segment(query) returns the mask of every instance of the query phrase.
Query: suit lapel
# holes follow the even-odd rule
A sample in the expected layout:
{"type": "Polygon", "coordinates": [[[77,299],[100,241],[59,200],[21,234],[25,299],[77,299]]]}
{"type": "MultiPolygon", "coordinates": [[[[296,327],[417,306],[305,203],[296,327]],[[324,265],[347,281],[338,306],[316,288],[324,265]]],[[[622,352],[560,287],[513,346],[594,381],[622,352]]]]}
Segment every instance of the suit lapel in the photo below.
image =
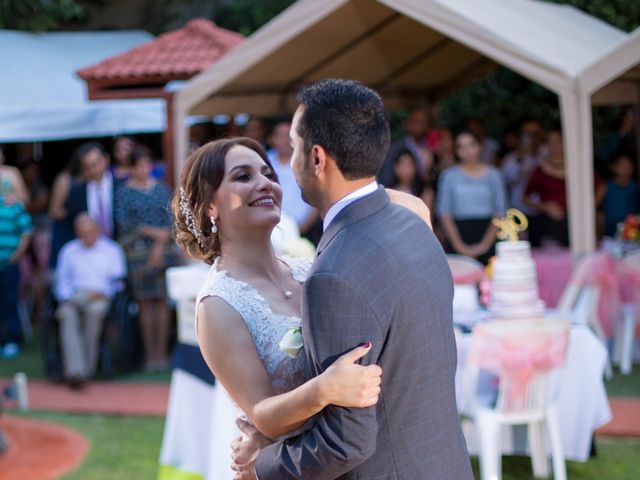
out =
{"type": "Polygon", "coordinates": [[[390,200],[384,188],[380,186],[377,191],[366,196],[358,199],[343,209],[332,221],[322,236],[317,249],[316,257],[319,256],[341,230],[351,224],[377,212],[386,206],[390,200]]]}

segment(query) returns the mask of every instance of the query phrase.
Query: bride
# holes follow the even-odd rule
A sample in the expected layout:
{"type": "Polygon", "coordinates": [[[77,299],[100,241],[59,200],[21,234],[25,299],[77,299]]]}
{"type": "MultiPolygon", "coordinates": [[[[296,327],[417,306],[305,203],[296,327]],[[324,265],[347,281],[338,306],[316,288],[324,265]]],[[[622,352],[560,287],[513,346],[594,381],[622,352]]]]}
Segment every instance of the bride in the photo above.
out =
{"type": "MultiPolygon", "coordinates": [[[[281,339],[301,325],[301,288],[311,264],[310,260],[278,259],[270,242],[271,232],[279,222],[282,192],[276,175],[263,148],[256,142],[247,138],[234,138],[215,141],[202,146],[189,157],[184,168],[181,183],[173,202],[178,244],[192,257],[206,261],[212,268],[197,298],[196,327],[200,348],[209,367],[242,411],[247,422],[255,427],[264,437],[273,439],[297,430],[309,419],[328,405],[359,408],[375,405],[380,393],[381,369],[378,365],[361,366],[356,363],[372,346],[366,343],[336,359],[322,374],[305,382],[303,353],[280,348],[281,339]]],[[[412,202],[408,198],[391,196],[401,203],[412,202]]]]}

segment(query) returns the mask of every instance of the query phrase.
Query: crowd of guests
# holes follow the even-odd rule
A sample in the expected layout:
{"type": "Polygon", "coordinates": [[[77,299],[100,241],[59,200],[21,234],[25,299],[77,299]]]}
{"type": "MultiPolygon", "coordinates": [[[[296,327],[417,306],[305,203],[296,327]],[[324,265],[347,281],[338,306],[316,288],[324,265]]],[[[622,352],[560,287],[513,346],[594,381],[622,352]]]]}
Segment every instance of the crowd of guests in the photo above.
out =
{"type": "MultiPolygon", "coordinates": [[[[454,133],[446,128],[431,128],[427,111],[420,107],[409,112],[404,124],[404,136],[391,145],[387,160],[377,180],[385,186],[411,193],[423,199],[433,213],[433,225],[446,251],[476,258],[485,264],[493,254],[497,228],[490,222],[494,217],[504,215],[507,209],[512,207],[523,211],[529,219],[529,230],[523,235],[536,247],[550,245],[569,246],[565,175],[566,171],[562,132],[556,128],[544,129],[539,121],[529,118],[522,121],[517,132],[505,132],[501,143],[487,135],[480,118],[467,118],[464,128],[454,133]]],[[[609,142],[610,157],[606,158],[607,173],[596,172],[594,186],[596,200],[599,235],[615,236],[617,226],[627,215],[640,213],[640,193],[635,165],[635,146],[630,113],[625,113],[624,127],[609,142]]]]}
{"type": "MultiPolygon", "coordinates": [[[[77,147],[67,165],[55,176],[49,188],[43,181],[39,162],[28,160],[20,162],[20,169],[0,164],[0,282],[5,287],[0,294],[0,358],[13,358],[19,354],[23,336],[19,310],[26,302],[32,322],[56,321],[64,380],[73,388],[79,388],[97,374],[100,346],[106,319],[115,294],[125,287],[135,302],[144,361],[143,368],[149,372],[168,368],[169,345],[172,329],[172,315],[167,300],[165,273],[168,267],[179,264],[183,259],[172,238],[172,218],[170,213],[171,189],[163,180],[164,170],[155,162],[152,151],[131,137],[115,137],[109,152],[101,142],[89,141],[77,147]],[[53,318],[39,318],[48,312],[53,318]]],[[[318,240],[322,232],[318,213],[302,200],[290,164],[292,150],[289,138],[290,119],[276,120],[269,129],[262,118],[250,118],[244,129],[236,132],[258,139],[268,152],[285,190],[283,211],[300,230],[318,240]]]]}
{"type": "Polygon", "coordinates": [[[178,254],[171,237],[170,188],[163,180],[163,170],[155,165],[152,151],[129,137],[118,137],[113,142],[111,155],[100,142],[87,142],[77,148],[71,161],[54,179],[49,190],[41,178],[40,165],[31,160],[22,163],[20,171],[4,165],[0,167],[0,281],[3,285],[0,312],[0,357],[11,358],[19,354],[22,338],[19,308],[28,300],[31,320],[38,321],[48,305],[53,305],[53,319],[42,320],[58,322],[59,340],[64,377],[72,387],[80,387],[96,373],[100,345],[105,319],[115,293],[126,288],[137,305],[140,331],[144,353],[144,368],[151,371],[167,369],[170,332],[170,310],[166,300],[165,269],[177,263],[178,254]],[[20,272],[25,278],[19,282],[20,272]]]}
{"type": "MultiPolygon", "coordinates": [[[[117,137],[109,153],[101,142],[87,142],[77,148],[69,164],[54,178],[50,188],[43,182],[39,163],[29,159],[21,163],[19,169],[5,165],[0,151],[0,359],[18,356],[22,339],[20,306],[26,301],[35,322],[51,301],[57,305],[54,316],[59,325],[59,339],[65,378],[73,388],[82,385],[96,373],[100,338],[112,297],[126,286],[138,307],[138,320],[146,371],[161,370],[168,367],[168,350],[172,325],[165,284],[165,270],[181,261],[172,238],[169,203],[173,192],[163,180],[163,167],[155,162],[151,150],[130,137],[117,137]]],[[[377,181],[387,187],[413,194],[431,208],[433,227],[446,250],[486,262],[494,253],[496,229],[491,220],[513,206],[528,215],[530,226],[526,236],[535,247],[550,244],[568,246],[567,207],[564,151],[561,131],[553,128],[545,130],[536,119],[524,119],[517,130],[506,131],[499,142],[486,134],[482,120],[469,117],[460,131],[432,127],[429,113],[423,108],[413,108],[404,119],[402,136],[392,144],[377,181]]],[[[630,213],[638,213],[640,207],[633,134],[634,120],[626,113],[618,130],[608,140],[607,175],[596,175],[595,189],[599,233],[614,237],[619,223],[630,213]]],[[[252,137],[264,146],[281,182],[283,193],[282,211],[305,237],[317,243],[323,233],[320,214],[303,201],[290,164],[292,149],[289,137],[290,118],[278,118],[268,125],[263,118],[251,117],[242,130],[232,132],[252,137]]]]}
{"type": "MultiPolygon", "coordinates": [[[[497,216],[503,216],[508,208],[516,208],[528,215],[529,227],[524,236],[536,247],[555,245],[566,247],[569,243],[564,151],[562,132],[556,127],[545,129],[536,118],[524,118],[516,128],[505,131],[499,142],[487,134],[482,119],[471,117],[465,119],[463,129],[433,128],[428,109],[417,107],[409,111],[402,125],[402,134],[390,146],[386,161],[378,175],[378,182],[387,187],[413,194],[431,208],[434,228],[446,251],[473,257],[484,263],[493,255],[497,231],[491,220],[497,216]]],[[[634,120],[631,111],[625,113],[619,129],[607,140],[606,172],[596,172],[594,187],[598,212],[598,235],[616,236],[616,225],[629,214],[640,211],[639,191],[635,166],[634,120]]],[[[294,219],[303,235],[317,243],[322,231],[319,215],[303,202],[290,167],[291,146],[288,135],[289,119],[278,119],[268,127],[263,118],[251,117],[244,132],[265,146],[283,187],[283,212],[294,219]]]]}

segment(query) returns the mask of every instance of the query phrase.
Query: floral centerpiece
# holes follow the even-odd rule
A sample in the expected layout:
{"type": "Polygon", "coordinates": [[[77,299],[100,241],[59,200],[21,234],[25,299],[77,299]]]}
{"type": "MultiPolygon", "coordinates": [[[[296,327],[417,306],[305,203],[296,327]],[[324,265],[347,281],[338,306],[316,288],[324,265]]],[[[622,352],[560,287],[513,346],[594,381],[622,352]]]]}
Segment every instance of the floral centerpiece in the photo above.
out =
{"type": "Polygon", "coordinates": [[[640,243],[640,216],[629,214],[625,220],[618,225],[618,239],[622,241],[630,241],[640,243]]]}
{"type": "Polygon", "coordinates": [[[605,237],[603,240],[602,249],[609,251],[617,258],[621,258],[628,254],[636,251],[640,249],[640,215],[629,214],[623,222],[618,223],[615,238],[612,240],[605,237]]]}

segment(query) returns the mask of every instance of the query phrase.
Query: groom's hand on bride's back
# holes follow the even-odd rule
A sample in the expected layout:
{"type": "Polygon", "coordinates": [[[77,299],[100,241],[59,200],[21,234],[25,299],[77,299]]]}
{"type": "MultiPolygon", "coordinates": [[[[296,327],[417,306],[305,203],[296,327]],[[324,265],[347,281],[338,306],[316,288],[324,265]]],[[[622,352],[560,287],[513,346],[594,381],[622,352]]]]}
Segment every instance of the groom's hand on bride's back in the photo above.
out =
{"type": "Polygon", "coordinates": [[[371,343],[366,343],[342,355],[318,377],[321,384],[320,392],[323,397],[321,402],[325,405],[334,405],[344,407],[362,408],[371,406],[377,403],[381,390],[381,381],[382,369],[376,364],[364,366],[355,363],[361,358],[368,354],[371,349],[371,343]]]}
{"type": "Polygon", "coordinates": [[[261,434],[253,425],[245,420],[239,418],[235,421],[238,427],[244,434],[231,442],[232,458],[231,468],[235,472],[234,476],[234,480],[256,480],[255,466],[255,462],[260,450],[273,442],[269,439],[261,434]]]}

